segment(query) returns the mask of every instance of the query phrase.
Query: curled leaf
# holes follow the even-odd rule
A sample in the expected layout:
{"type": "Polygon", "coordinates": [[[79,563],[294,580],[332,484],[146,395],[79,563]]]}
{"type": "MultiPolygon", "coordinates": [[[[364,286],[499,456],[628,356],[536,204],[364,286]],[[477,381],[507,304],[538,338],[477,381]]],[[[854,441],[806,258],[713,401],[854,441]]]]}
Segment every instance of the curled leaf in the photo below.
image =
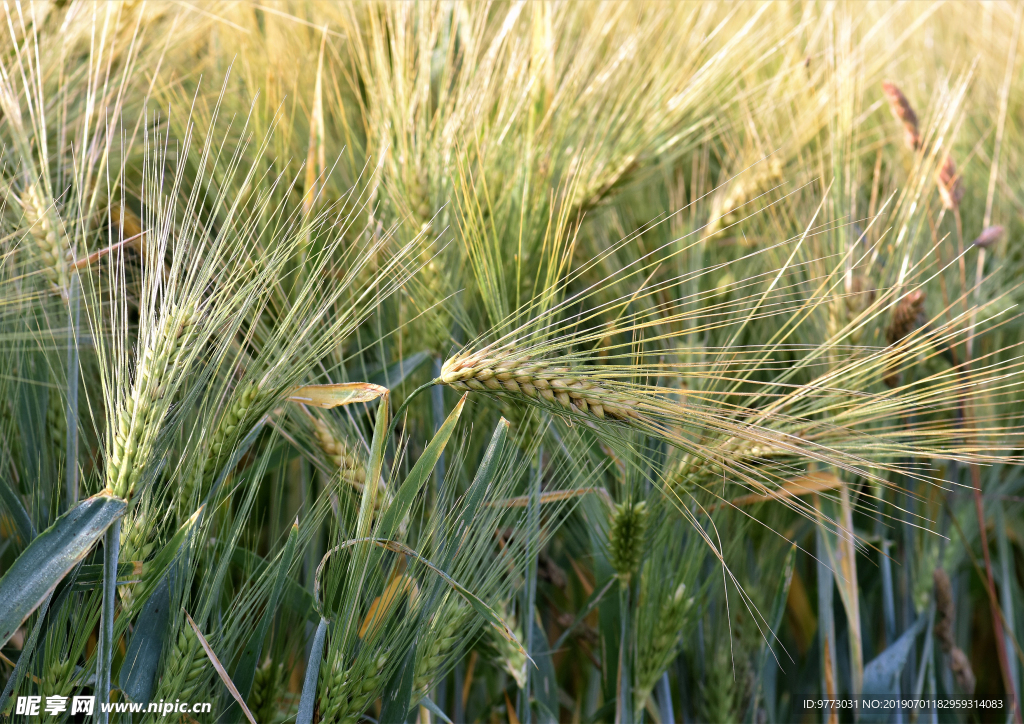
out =
{"type": "Polygon", "coordinates": [[[301,386],[292,390],[286,395],[287,400],[326,409],[352,404],[369,402],[377,399],[387,392],[387,388],[372,383],[362,382],[343,383],[301,386]]]}

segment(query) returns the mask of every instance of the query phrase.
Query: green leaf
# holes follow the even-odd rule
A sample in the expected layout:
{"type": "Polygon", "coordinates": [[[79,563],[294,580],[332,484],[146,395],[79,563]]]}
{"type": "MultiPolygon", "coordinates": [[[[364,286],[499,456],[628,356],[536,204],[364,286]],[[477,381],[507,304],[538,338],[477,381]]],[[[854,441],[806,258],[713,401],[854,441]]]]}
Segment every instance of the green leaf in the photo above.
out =
{"type": "Polygon", "coordinates": [[[18,495],[7,483],[4,479],[0,478],[0,501],[7,510],[14,524],[16,536],[19,544],[22,548],[28,545],[36,536],[36,530],[18,495]]]}
{"type": "Polygon", "coordinates": [[[456,555],[469,528],[470,523],[483,501],[487,491],[493,481],[497,471],[503,445],[509,429],[510,423],[502,417],[496,427],[471,484],[465,495],[465,504],[459,515],[455,536],[449,543],[449,550],[446,556],[445,567],[447,569],[456,555]]]}
{"type": "Polygon", "coordinates": [[[421,705],[425,707],[435,716],[448,724],[453,724],[452,720],[442,711],[439,706],[429,698],[425,697],[419,702],[418,706],[421,705]]]}
{"type": "Polygon", "coordinates": [[[413,681],[417,646],[414,640],[406,653],[400,668],[396,671],[386,687],[382,697],[382,708],[379,722],[383,724],[405,724],[410,708],[413,681]]]}
{"type": "Polygon", "coordinates": [[[170,607],[170,598],[171,576],[167,575],[162,577],[156,588],[146,601],[139,616],[132,636],[127,648],[125,658],[119,673],[119,687],[133,702],[146,702],[150,700],[155,686],[158,667],[166,633],[170,607]]]}
{"type": "Polygon", "coordinates": [[[545,715],[542,720],[557,722],[557,714],[559,710],[558,693],[558,686],[555,671],[546,633],[538,623],[536,615],[531,617],[533,626],[532,645],[534,650],[530,652],[536,663],[536,668],[530,670],[532,698],[539,704],[545,715]],[[542,643],[543,647],[538,653],[537,648],[538,643],[542,643]]]}
{"type": "Polygon", "coordinates": [[[380,478],[383,462],[384,450],[389,428],[389,406],[390,394],[386,393],[381,398],[381,403],[378,407],[373,437],[365,476],[366,484],[362,493],[357,521],[357,536],[365,537],[369,532],[375,506],[375,499],[379,491],[377,482],[380,478]]]}
{"type": "MultiPolygon", "coordinates": [[[[416,497],[429,478],[431,472],[452,435],[465,405],[468,393],[462,398],[418,459],[401,487],[382,516],[376,531],[376,537],[388,539],[393,535],[399,524],[412,507],[416,497]]],[[[376,479],[367,477],[368,481],[376,479]]],[[[367,488],[373,487],[367,484],[367,488]]]]}
{"type": "Polygon", "coordinates": [[[14,633],[72,568],[85,557],[113,521],[121,517],[126,509],[125,501],[107,494],[100,494],[85,500],[63,515],[41,534],[35,537],[0,580],[0,646],[6,643],[14,633]]]}
{"type": "MultiPolygon", "coordinates": [[[[294,553],[299,529],[297,519],[291,529],[282,558],[279,564],[273,590],[267,607],[256,630],[249,640],[242,654],[233,677],[239,692],[244,699],[248,699],[261,653],[263,643],[277,610],[280,597],[294,553]]],[[[238,713],[234,713],[227,718],[231,720],[238,713]]]]}
{"type": "Polygon", "coordinates": [[[321,618],[315,634],[307,666],[296,718],[296,724],[312,724],[313,715],[316,701],[316,694],[319,671],[321,664],[325,639],[328,623],[327,619],[321,618]]]}
{"type": "MultiPolygon", "coordinates": [[[[922,614],[913,625],[908,629],[890,646],[865,666],[862,697],[868,699],[893,700],[899,698],[899,680],[907,661],[915,639],[923,628],[928,618],[922,614]]],[[[893,709],[863,709],[861,713],[861,721],[865,722],[880,721],[888,721],[891,717],[893,709]]]]}

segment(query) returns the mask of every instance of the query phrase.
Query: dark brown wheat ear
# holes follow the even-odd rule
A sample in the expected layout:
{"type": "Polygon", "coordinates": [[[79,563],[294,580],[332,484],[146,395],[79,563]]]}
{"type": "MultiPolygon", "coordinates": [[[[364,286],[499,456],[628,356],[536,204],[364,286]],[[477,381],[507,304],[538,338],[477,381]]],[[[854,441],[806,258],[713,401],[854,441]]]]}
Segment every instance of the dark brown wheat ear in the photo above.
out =
{"type": "MultiPolygon", "coordinates": [[[[922,290],[915,290],[904,297],[895,308],[889,325],[886,330],[886,339],[890,345],[895,345],[904,339],[926,322],[926,318],[924,309],[925,295],[922,290]]],[[[884,381],[889,388],[898,386],[899,381],[899,370],[895,367],[891,367],[886,370],[884,381]]]]}
{"type": "Polygon", "coordinates": [[[941,568],[936,568],[933,575],[935,589],[936,617],[934,633],[943,652],[949,656],[949,666],[958,684],[968,697],[973,696],[976,685],[976,679],[969,660],[965,653],[955,643],[953,632],[955,620],[955,611],[953,594],[949,575],[941,568]]]}
{"type": "Polygon", "coordinates": [[[903,123],[905,144],[912,150],[919,150],[921,143],[917,116],[908,100],[899,87],[889,81],[882,81],[883,92],[895,117],[903,123]]]}

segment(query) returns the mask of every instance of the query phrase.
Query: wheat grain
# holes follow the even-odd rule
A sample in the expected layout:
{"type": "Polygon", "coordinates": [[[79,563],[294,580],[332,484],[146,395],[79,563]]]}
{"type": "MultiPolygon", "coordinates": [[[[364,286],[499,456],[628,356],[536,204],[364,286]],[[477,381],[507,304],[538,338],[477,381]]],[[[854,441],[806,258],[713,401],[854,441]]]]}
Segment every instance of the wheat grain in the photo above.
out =
{"type": "MultiPolygon", "coordinates": [[[[120,562],[145,562],[156,547],[155,527],[150,525],[150,520],[146,510],[140,506],[136,515],[130,520],[124,522],[121,531],[121,546],[119,554],[120,562]]],[[[132,602],[132,594],[136,586],[133,582],[117,587],[123,602],[123,607],[130,607],[132,602]]]]}
{"type": "Polygon", "coordinates": [[[569,367],[549,365],[545,360],[534,360],[527,356],[518,356],[511,350],[493,353],[486,349],[479,352],[452,357],[443,364],[439,381],[457,390],[464,391],[472,390],[517,395],[564,410],[603,419],[609,418],[624,421],[639,419],[634,400],[624,394],[615,392],[605,385],[574,374],[569,367]]]}
{"type": "Polygon", "coordinates": [[[39,690],[46,696],[59,696],[66,697],[70,696],[74,688],[73,684],[75,668],[72,658],[62,659],[57,657],[45,666],[39,690]]]}
{"type": "MultiPolygon", "coordinates": [[[[494,659],[503,670],[510,675],[520,688],[525,687],[528,673],[527,667],[528,663],[526,652],[499,634],[495,628],[488,626],[486,637],[487,648],[494,659]]],[[[520,641],[524,640],[523,628],[517,617],[509,613],[506,607],[497,607],[502,619],[507,622],[516,640],[520,641]]]]}
{"type": "Polygon", "coordinates": [[[233,443],[240,434],[245,431],[245,424],[251,421],[251,411],[260,402],[260,387],[254,383],[247,383],[235,391],[217,424],[206,448],[202,466],[197,468],[185,478],[179,499],[179,517],[187,517],[196,491],[205,492],[216,477],[220,466],[227,458],[233,443]]]}
{"type": "Polygon", "coordinates": [[[464,626],[469,616],[469,609],[465,606],[459,606],[453,610],[442,613],[445,619],[442,624],[430,633],[426,640],[427,645],[417,649],[417,659],[414,678],[414,690],[425,695],[428,688],[459,640],[464,626]]]}
{"type": "Polygon", "coordinates": [[[366,462],[363,460],[337,437],[326,423],[317,418],[313,418],[314,432],[318,445],[324,453],[339,470],[342,479],[358,491],[362,491],[365,478],[366,462]]]}

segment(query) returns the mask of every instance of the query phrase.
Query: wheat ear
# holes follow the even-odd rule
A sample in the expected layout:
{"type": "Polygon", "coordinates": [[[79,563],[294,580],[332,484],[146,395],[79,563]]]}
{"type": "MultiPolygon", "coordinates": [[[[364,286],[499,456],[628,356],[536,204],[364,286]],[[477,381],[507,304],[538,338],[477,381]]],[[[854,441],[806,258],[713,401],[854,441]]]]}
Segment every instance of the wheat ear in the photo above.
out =
{"type": "Polygon", "coordinates": [[[69,264],[58,234],[59,224],[50,204],[44,203],[43,193],[36,183],[29,185],[20,200],[25,218],[29,228],[29,233],[35,244],[35,249],[44,275],[54,291],[65,294],[69,286],[69,264]]]}
{"type": "Polygon", "coordinates": [[[194,307],[173,305],[165,314],[162,321],[144,348],[138,362],[135,378],[130,394],[123,400],[115,417],[116,425],[106,472],[106,487],[119,497],[126,498],[130,496],[144,471],[167,406],[159,403],[167,393],[168,383],[172,381],[182,351],[186,350],[195,327],[196,315],[194,307]]]}
{"type": "Polygon", "coordinates": [[[438,381],[460,391],[475,390],[515,395],[599,419],[609,418],[624,421],[639,419],[634,400],[594,381],[574,375],[569,367],[548,365],[544,360],[534,360],[528,356],[518,356],[511,350],[493,352],[487,349],[466,355],[457,355],[444,362],[438,381]]]}

